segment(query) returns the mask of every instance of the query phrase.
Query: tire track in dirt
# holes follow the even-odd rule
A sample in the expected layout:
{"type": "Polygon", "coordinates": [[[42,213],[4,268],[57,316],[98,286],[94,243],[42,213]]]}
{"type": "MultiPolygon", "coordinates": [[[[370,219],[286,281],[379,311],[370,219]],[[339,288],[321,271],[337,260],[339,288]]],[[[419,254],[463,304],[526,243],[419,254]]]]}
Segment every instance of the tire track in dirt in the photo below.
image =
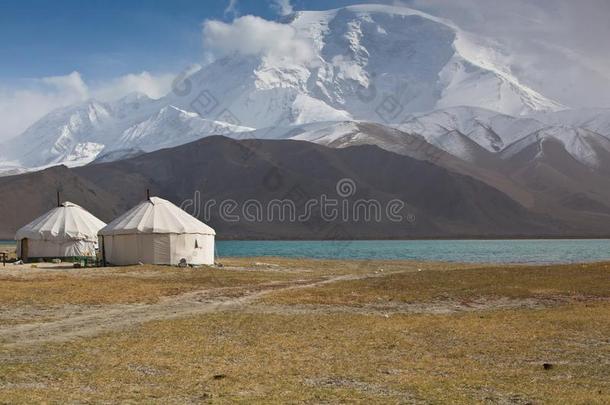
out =
{"type": "Polygon", "coordinates": [[[361,279],[382,276],[378,274],[367,274],[363,275],[343,275],[314,281],[306,280],[298,280],[291,282],[271,283],[261,286],[244,286],[245,294],[235,297],[214,294],[223,289],[212,289],[200,290],[169,297],[164,297],[157,303],[120,304],[106,305],[95,308],[88,308],[77,314],[72,313],[61,319],[38,323],[27,323],[0,327],[0,344],[6,348],[54,342],[62,342],[84,337],[89,337],[113,331],[122,330],[150,321],[186,317],[193,315],[235,310],[248,305],[267,294],[273,292],[316,287],[335,282],[361,279]]]}

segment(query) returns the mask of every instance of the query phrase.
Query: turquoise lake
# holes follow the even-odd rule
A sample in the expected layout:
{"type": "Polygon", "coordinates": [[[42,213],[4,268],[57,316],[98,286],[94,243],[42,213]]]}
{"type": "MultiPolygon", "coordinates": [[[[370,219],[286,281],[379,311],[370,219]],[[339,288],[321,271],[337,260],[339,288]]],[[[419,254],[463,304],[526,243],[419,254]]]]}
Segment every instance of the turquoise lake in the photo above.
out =
{"type": "MultiPolygon", "coordinates": [[[[601,261],[610,260],[610,239],[570,240],[433,240],[353,241],[217,241],[217,254],[220,260],[224,257],[232,257],[274,256],[298,258],[359,259],[420,260],[463,262],[530,263],[564,263],[601,261]]],[[[0,241],[0,245],[14,244],[14,241],[0,241]]]]}
{"type": "Polygon", "coordinates": [[[610,260],[610,239],[584,240],[441,240],[357,241],[217,241],[217,254],[220,258],[234,256],[244,257],[253,256],[272,256],[300,258],[361,259],[391,259],[463,262],[530,263],[560,263],[583,262],[610,260]]]}

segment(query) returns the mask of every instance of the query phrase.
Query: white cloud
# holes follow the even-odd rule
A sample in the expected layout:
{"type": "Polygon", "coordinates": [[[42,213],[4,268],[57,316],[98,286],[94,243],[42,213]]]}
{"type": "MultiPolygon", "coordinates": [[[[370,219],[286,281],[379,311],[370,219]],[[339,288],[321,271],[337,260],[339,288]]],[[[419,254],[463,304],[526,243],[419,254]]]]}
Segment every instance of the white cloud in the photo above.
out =
{"type": "Polygon", "coordinates": [[[288,15],[293,13],[294,9],[290,1],[291,0],[272,0],[272,7],[282,16],[288,15]]]}
{"type": "Polygon", "coordinates": [[[104,82],[100,83],[92,89],[91,94],[94,97],[104,101],[117,99],[127,94],[134,92],[142,93],[152,98],[156,99],[162,97],[170,91],[172,82],[175,76],[172,74],[164,74],[154,75],[146,71],[136,74],[129,74],[104,82]]]}
{"type": "Polygon", "coordinates": [[[0,87],[0,140],[5,140],[20,133],[33,123],[51,110],[81,101],[88,97],[88,88],[77,71],[64,76],[45,77],[38,79],[21,80],[18,87],[0,87]]]}
{"type": "Polygon", "coordinates": [[[66,76],[55,76],[40,78],[40,82],[53,88],[57,91],[69,93],[80,98],[86,97],[88,93],[88,89],[79,72],[74,71],[66,76]]]}
{"type": "Polygon", "coordinates": [[[248,15],[236,19],[231,23],[226,23],[214,20],[208,20],[204,22],[203,27],[204,45],[220,56],[233,53],[239,53],[245,55],[262,55],[273,59],[300,62],[308,62],[312,60],[313,52],[310,42],[297,37],[295,29],[288,25],[266,20],[259,17],[248,15]]]}
{"type": "Polygon", "coordinates": [[[133,92],[143,93],[152,98],[159,98],[169,92],[174,75],[168,74],[154,75],[145,71],[138,74],[129,74],[105,81],[87,84],[77,71],[63,76],[52,76],[33,79],[21,80],[10,86],[0,86],[0,141],[4,141],[21,133],[36,121],[51,111],[58,108],[81,102],[89,98],[95,98],[105,101],[114,100],[133,92]]]}

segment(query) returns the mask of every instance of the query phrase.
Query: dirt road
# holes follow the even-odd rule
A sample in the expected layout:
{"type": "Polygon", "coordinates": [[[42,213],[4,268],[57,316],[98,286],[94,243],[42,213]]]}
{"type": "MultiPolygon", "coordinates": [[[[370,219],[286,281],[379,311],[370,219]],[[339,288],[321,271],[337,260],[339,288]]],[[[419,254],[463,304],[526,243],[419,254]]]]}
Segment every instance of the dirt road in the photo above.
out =
{"type": "Polygon", "coordinates": [[[274,282],[237,288],[232,287],[205,289],[162,298],[156,303],[117,304],[93,306],[77,305],[68,305],[43,309],[18,307],[10,310],[13,314],[3,313],[3,317],[12,317],[16,319],[36,319],[36,322],[20,323],[0,327],[0,341],[5,347],[30,345],[51,342],[60,342],[130,328],[142,323],[150,321],[176,318],[215,312],[241,310],[258,313],[300,314],[313,313],[355,313],[388,316],[403,313],[422,313],[437,314],[504,309],[549,307],[570,301],[568,297],[513,299],[503,298],[474,301],[468,303],[450,300],[422,303],[398,303],[390,305],[368,305],[357,307],[334,305],[277,305],[261,303],[260,299],[269,293],[316,287],[342,281],[382,277],[386,274],[374,273],[370,274],[335,276],[316,281],[308,280],[296,280],[288,282],[274,282]]]}
{"type": "Polygon", "coordinates": [[[34,315],[53,320],[40,322],[11,325],[0,327],[0,341],[6,347],[65,341],[81,337],[86,337],[131,327],[144,322],[222,311],[236,310],[252,303],[266,294],[276,291],[284,291],[301,288],[309,288],[339,281],[361,279],[379,275],[342,275],[318,281],[299,280],[288,282],[277,282],[254,286],[243,289],[243,293],[236,297],[231,288],[206,289],[163,298],[157,303],[118,304],[97,306],[68,306],[46,309],[44,313],[32,313],[40,310],[32,308],[29,314],[21,308],[16,310],[21,317],[34,315]]]}

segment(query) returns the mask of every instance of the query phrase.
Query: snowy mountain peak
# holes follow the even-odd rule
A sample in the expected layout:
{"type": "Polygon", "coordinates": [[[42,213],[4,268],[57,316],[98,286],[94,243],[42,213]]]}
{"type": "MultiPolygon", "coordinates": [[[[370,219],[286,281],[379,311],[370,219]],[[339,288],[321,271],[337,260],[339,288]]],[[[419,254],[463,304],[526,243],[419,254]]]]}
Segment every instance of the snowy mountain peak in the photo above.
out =
{"type": "Polygon", "coordinates": [[[592,168],[599,168],[603,163],[608,164],[608,158],[610,155],[610,140],[599,134],[584,128],[577,128],[566,126],[555,126],[544,128],[529,135],[517,141],[508,147],[502,154],[503,158],[508,159],[522,152],[527,148],[537,147],[538,153],[538,157],[542,157],[544,153],[544,146],[546,142],[554,142],[562,145],[563,149],[576,160],[583,164],[592,168]]]}
{"type": "Polygon", "coordinates": [[[484,109],[471,107],[454,107],[416,116],[406,120],[397,127],[403,131],[422,135],[431,143],[450,153],[454,153],[451,144],[444,143],[448,138],[446,134],[454,131],[467,137],[490,152],[498,152],[519,139],[543,128],[546,124],[531,118],[519,118],[484,109]]]}
{"type": "Polygon", "coordinates": [[[204,136],[226,134],[253,130],[253,128],[243,127],[222,122],[201,118],[197,113],[189,112],[170,105],[162,108],[155,114],[143,121],[125,130],[117,141],[110,146],[107,151],[136,149],[148,152],[163,148],[176,146],[196,140],[204,136]]]}
{"type": "MultiPolygon", "coordinates": [[[[204,118],[215,119],[223,111],[228,111],[243,125],[258,128],[298,124],[315,121],[363,120],[394,124],[400,123],[410,114],[463,105],[488,108],[510,115],[521,115],[539,111],[555,111],[563,107],[524,85],[499,63],[500,50],[461,30],[451,22],[405,7],[377,5],[357,5],[325,11],[298,11],[288,23],[294,38],[282,38],[282,42],[293,41],[291,45],[283,45],[286,53],[282,58],[264,48],[258,54],[234,52],[206,66],[191,76],[194,89],[186,95],[169,95],[165,102],[192,111],[199,95],[206,94],[212,103],[198,111],[204,118]]],[[[231,33],[231,25],[224,28],[231,33]]]]}
{"type": "Polygon", "coordinates": [[[52,112],[38,121],[19,136],[14,138],[4,145],[4,155],[9,156],[18,156],[20,165],[27,167],[41,166],[68,161],[76,162],[82,165],[87,150],[100,150],[99,146],[92,146],[99,143],[97,135],[113,120],[113,116],[111,106],[92,99],[74,106],[59,109],[52,112]]]}
{"type": "MultiPolygon", "coordinates": [[[[118,151],[149,151],[181,144],[213,134],[233,134],[255,130],[257,135],[286,134],[297,128],[303,129],[302,138],[330,140],[339,133],[342,139],[360,136],[355,122],[374,122],[423,136],[428,142],[464,159],[470,159],[472,146],[480,146],[488,152],[499,153],[530,134],[563,119],[560,105],[521,83],[502,62],[504,55],[499,46],[465,32],[451,22],[410,8],[375,4],[363,4],[323,11],[299,11],[277,23],[250,16],[243,17],[230,24],[218,22],[214,39],[222,43],[248,43],[219,55],[217,60],[191,73],[185,80],[186,85],[157,100],[140,93],[133,93],[113,102],[89,101],[51,112],[3,147],[0,163],[11,170],[42,167],[63,162],[73,165],[91,163],[100,153],[107,157],[122,156],[118,151]],[[269,44],[262,38],[241,38],[246,24],[262,24],[277,34],[269,44]],[[223,35],[230,35],[230,41],[223,42],[223,35]]],[[[586,122],[604,134],[610,131],[608,114],[599,113],[586,122]]]]}

